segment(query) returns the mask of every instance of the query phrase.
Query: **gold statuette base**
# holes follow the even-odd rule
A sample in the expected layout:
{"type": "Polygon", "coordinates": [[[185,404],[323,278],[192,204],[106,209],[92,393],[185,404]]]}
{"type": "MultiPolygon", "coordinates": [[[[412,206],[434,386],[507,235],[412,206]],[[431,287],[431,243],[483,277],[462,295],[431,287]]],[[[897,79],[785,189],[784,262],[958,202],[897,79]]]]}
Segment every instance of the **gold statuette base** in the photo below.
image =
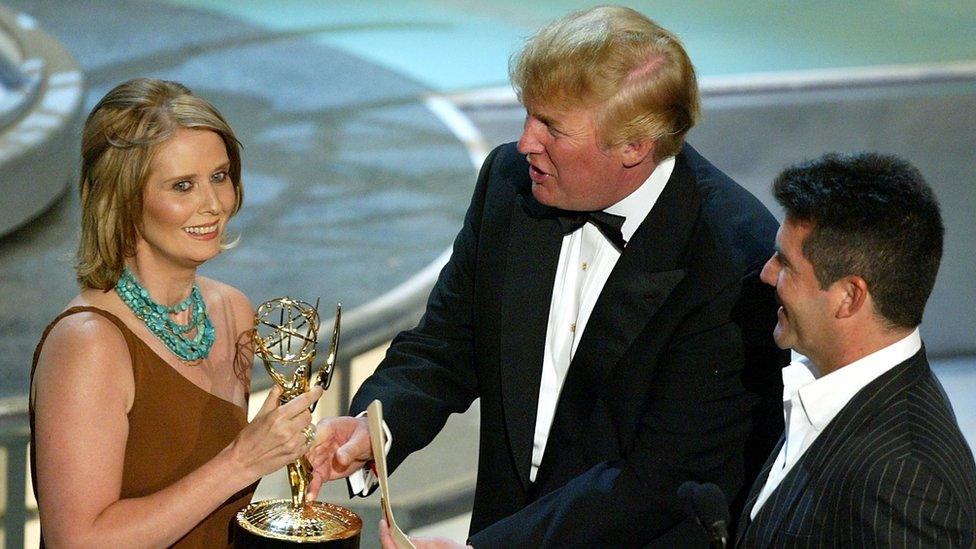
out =
{"type": "Polygon", "coordinates": [[[273,547],[285,547],[297,544],[305,546],[320,546],[332,548],[358,548],[362,523],[361,519],[353,512],[343,507],[323,502],[309,502],[297,509],[293,508],[291,499],[274,499],[252,503],[237,513],[235,523],[234,546],[238,548],[273,547]]]}

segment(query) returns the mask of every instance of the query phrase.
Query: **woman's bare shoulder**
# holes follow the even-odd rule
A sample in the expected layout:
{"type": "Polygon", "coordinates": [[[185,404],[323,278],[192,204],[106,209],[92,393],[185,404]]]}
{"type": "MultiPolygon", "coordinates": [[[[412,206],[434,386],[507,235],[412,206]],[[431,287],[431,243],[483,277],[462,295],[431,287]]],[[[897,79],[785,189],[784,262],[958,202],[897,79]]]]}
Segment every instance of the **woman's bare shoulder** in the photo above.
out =
{"type": "Polygon", "coordinates": [[[44,342],[35,371],[32,392],[60,392],[65,389],[78,393],[97,395],[107,390],[111,392],[128,386],[132,381],[131,362],[127,343],[119,327],[106,317],[96,312],[82,311],[64,317],[53,326],[44,342]]]}
{"type": "Polygon", "coordinates": [[[120,354],[128,356],[128,348],[124,335],[120,329],[114,322],[104,315],[93,311],[79,311],[62,318],[52,327],[44,343],[44,351],[57,351],[64,350],[69,351],[74,355],[90,359],[97,358],[116,357],[120,354]]]}

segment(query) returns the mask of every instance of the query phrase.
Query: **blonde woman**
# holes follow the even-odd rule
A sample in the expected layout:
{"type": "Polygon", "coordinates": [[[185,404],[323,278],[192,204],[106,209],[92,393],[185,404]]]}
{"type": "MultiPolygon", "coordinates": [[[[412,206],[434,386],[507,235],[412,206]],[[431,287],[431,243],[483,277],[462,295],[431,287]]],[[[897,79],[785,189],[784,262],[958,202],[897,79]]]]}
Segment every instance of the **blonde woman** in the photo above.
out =
{"type": "Polygon", "coordinates": [[[240,290],[197,275],[197,267],[223,251],[227,221],[242,206],[241,167],[237,139],[219,111],[178,83],[138,78],[115,87],[91,111],[83,131],[81,176],[82,232],[76,269],[81,291],[46,330],[35,352],[31,384],[32,476],[39,507],[43,547],[217,547],[229,545],[230,519],[249,501],[258,479],[303,454],[314,439],[307,408],[322,392],[317,389],[280,407],[273,391],[252,423],[246,421],[251,356],[243,344],[252,326],[252,306],[240,290]]]}

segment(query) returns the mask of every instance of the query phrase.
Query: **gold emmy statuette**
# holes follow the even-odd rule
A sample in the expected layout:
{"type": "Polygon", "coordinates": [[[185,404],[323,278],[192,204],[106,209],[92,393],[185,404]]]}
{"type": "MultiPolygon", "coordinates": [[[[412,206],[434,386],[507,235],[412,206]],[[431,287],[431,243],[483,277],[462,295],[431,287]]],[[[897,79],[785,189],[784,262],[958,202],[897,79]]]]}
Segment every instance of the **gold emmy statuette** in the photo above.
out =
{"type": "MultiPolygon", "coordinates": [[[[235,547],[284,547],[296,544],[334,548],[358,548],[362,521],[355,513],[343,507],[318,501],[305,502],[306,489],[311,479],[311,467],[307,459],[303,456],[287,465],[291,499],[274,499],[251,503],[236,515],[234,538],[235,547]]],[[[255,315],[254,348],[275,383],[284,389],[279,402],[283,404],[310,390],[312,381],[311,368],[315,356],[319,325],[318,306],[286,297],[265,301],[258,308],[255,315]]],[[[341,310],[341,304],[336,307],[336,317],[328,358],[315,377],[315,382],[327,389],[333,374],[338,350],[341,310]]]]}

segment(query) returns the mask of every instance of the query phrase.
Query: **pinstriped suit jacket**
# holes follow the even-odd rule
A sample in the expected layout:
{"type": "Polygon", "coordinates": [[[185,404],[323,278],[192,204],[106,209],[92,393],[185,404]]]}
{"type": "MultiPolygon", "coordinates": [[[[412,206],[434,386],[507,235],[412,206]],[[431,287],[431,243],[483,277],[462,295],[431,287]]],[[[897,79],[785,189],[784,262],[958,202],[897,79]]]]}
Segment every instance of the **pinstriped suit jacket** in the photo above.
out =
{"type": "Polygon", "coordinates": [[[924,349],[869,384],[846,405],[800,459],[750,522],[749,515],[783,442],[782,438],[755,482],[739,521],[737,547],[976,547],[976,469],[971,452],[960,431],[944,390],[929,368],[924,349]]]}

